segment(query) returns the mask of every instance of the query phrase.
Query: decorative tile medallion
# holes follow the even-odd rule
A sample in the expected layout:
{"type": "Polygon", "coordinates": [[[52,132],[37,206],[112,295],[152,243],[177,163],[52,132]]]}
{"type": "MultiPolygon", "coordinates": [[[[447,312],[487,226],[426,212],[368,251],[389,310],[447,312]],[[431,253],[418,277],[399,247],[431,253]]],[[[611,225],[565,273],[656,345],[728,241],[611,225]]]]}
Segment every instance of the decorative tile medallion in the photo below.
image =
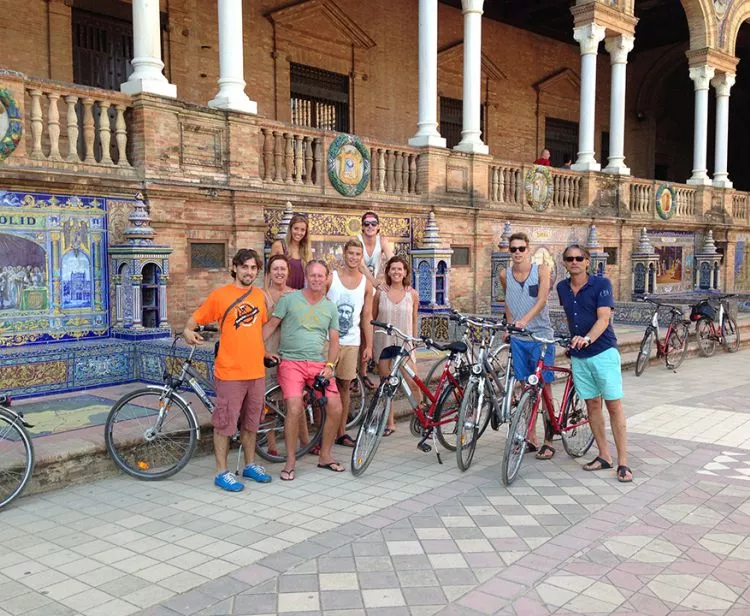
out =
{"type": "Polygon", "coordinates": [[[20,111],[12,94],[8,89],[2,88],[0,91],[0,161],[4,160],[13,153],[21,139],[23,132],[23,121],[20,111]]]}
{"type": "Polygon", "coordinates": [[[673,186],[666,184],[661,184],[657,190],[656,195],[656,209],[657,213],[662,219],[667,220],[671,218],[675,213],[675,192],[673,186]]]}
{"type": "Polygon", "coordinates": [[[357,136],[341,134],[330,144],[327,163],[329,179],[336,190],[344,196],[357,196],[364,191],[369,181],[371,168],[370,155],[367,148],[357,136]]]}
{"type": "Polygon", "coordinates": [[[535,165],[526,175],[524,183],[524,188],[526,200],[533,209],[539,212],[545,211],[549,206],[552,200],[553,192],[553,185],[551,173],[548,167],[540,165],[535,165]]]}

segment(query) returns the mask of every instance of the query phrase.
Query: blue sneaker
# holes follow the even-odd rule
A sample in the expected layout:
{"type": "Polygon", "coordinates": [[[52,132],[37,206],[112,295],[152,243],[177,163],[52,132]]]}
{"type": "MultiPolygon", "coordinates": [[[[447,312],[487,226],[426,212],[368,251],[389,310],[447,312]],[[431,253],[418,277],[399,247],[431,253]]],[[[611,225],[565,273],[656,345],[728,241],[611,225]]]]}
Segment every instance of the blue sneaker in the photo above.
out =
{"type": "Polygon", "coordinates": [[[246,465],[242,473],[242,477],[250,478],[259,483],[268,483],[272,481],[272,477],[266,472],[263,466],[254,463],[246,465]]]}
{"type": "Polygon", "coordinates": [[[233,474],[228,471],[216,476],[214,481],[215,485],[225,490],[232,492],[238,492],[244,489],[244,484],[238,481],[233,474]]]}

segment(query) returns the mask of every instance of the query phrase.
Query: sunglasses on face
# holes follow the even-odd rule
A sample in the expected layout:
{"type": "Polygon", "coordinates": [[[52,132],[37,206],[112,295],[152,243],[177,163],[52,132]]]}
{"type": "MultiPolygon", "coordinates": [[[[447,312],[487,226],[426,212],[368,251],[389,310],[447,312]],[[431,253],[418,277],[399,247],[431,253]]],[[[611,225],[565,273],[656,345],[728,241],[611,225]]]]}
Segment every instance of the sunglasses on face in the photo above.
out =
{"type": "Polygon", "coordinates": [[[525,246],[511,246],[508,250],[512,253],[518,252],[522,253],[525,252],[527,247],[525,246]]]}
{"type": "Polygon", "coordinates": [[[579,255],[577,256],[568,256],[564,257],[564,261],[568,263],[570,263],[574,261],[578,262],[582,262],[585,260],[585,256],[579,255]]]}
{"type": "Polygon", "coordinates": [[[367,220],[369,221],[365,221],[362,223],[363,227],[375,227],[379,225],[379,222],[377,221],[367,220]]]}

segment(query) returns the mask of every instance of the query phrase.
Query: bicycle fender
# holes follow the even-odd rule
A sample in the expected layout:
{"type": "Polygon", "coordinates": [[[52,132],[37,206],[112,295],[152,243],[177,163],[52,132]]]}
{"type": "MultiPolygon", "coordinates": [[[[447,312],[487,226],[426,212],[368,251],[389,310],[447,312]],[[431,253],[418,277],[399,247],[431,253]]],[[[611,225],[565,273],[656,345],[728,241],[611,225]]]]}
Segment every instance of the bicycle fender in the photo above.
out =
{"type": "MultiPolygon", "coordinates": [[[[185,406],[188,410],[196,426],[196,435],[197,439],[200,439],[200,425],[196,414],[192,407],[190,402],[176,391],[172,391],[171,396],[185,406]]],[[[164,392],[165,388],[164,386],[150,385],[146,385],[144,389],[161,392],[164,392]]]]}

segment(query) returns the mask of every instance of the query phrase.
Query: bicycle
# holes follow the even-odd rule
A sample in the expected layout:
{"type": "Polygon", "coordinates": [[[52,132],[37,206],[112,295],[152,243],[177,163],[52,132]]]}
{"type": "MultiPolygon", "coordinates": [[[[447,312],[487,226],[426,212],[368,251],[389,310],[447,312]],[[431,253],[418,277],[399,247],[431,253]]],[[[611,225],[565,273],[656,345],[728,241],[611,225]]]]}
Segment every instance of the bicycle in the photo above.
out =
{"type": "Polygon", "coordinates": [[[717,342],[723,346],[727,352],[733,353],[739,350],[740,342],[740,331],[735,318],[729,314],[729,308],[726,300],[736,295],[731,294],[704,299],[691,308],[690,320],[696,322],[696,334],[699,344],[698,348],[700,356],[711,357],[715,352],[717,342]],[[718,299],[718,317],[715,303],[718,299]]]}
{"type": "Polygon", "coordinates": [[[25,421],[23,413],[12,409],[10,396],[0,394],[0,509],[5,507],[22,493],[31,478],[35,462],[33,443],[27,428],[34,427],[25,421]]]}
{"type": "Polygon", "coordinates": [[[470,467],[475,451],[477,442],[486,429],[491,417],[499,418],[502,422],[506,396],[492,365],[488,352],[498,331],[505,329],[505,324],[488,319],[471,318],[454,311],[450,319],[479,330],[476,337],[478,344],[475,360],[470,366],[471,375],[465,390],[457,422],[457,446],[456,453],[458,469],[465,471],[470,467]]]}
{"type": "Polygon", "coordinates": [[[400,387],[404,393],[414,413],[409,427],[413,435],[422,437],[417,446],[425,454],[435,449],[438,462],[442,464],[438,443],[451,452],[456,450],[456,444],[450,441],[456,438],[456,424],[463,391],[461,379],[466,380],[468,374],[454,374],[449,363],[445,365],[435,391],[430,390],[407,363],[411,351],[421,345],[449,353],[451,361],[456,360],[457,356],[467,351],[467,345],[459,340],[443,345],[426,338],[418,338],[407,335],[391,324],[373,320],[371,324],[380,329],[374,333],[387,333],[401,339],[402,343],[395,355],[389,375],[382,378],[360,426],[352,453],[351,470],[353,475],[358,476],[365,471],[373,459],[383,435],[394,398],[400,387]],[[430,406],[419,405],[401,373],[402,368],[425,396],[430,406]],[[432,446],[426,443],[431,437],[433,442],[432,446]]]}
{"type": "Polygon", "coordinates": [[[527,437],[543,400],[553,434],[560,434],[566,453],[572,457],[584,456],[595,440],[589,422],[587,408],[575,391],[571,369],[557,366],[548,366],[544,364],[544,355],[549,344],[559,344],[564,347],[569,346],[570,337],[557,337],[553,339],[545,339],[516,328],[508,327],[509,331],[527,336],[542,344],[541,353],[534,372],[526,380],[526,385],[511,422],[504,450],[502,466],[502,482],[508,487],[517,477],[526,449],[527,437]],[[543,371],[551,371],[567,375],[559,414],[554,412],[554,403],[551,396],[544,388],[543,371]]]}
{"type": "Polygon", "coordinates": [[[661,303],[644,295],[643,301],[653,304],[655,308],[650,323],[647,327],[640,345],[639,352],[635,366],[635,375],[640,376],[645,370],[648,365],[652,346],[656,342],[657,358],[664,357],[667,369],[676,370],[683,362],[689,346],[689,322],[682,318],[684,313],[677,306],[661,303]],[[660,308],[670,308],[670,319],[663,342],[659,338],[659,322],[658,317],[660,308]]]}
{"type": "MultiPolygon", "coordinates": [[[[174,376],[172,370],[180,361],[176,354],[177,335],[174,340],[166,362],[162,385],[147,385],[122,396],[110,410],[104,428],[106,450],[117,466],[126,473],[141,480],[160,480],[170,477],[184,468],[196,450],[200,435],[199,420],[189,401],[180,393],[180,389],[192,390],[209,413],[213,413],[215,406],[206,391],[213,385],[193,368],[193,357],[198,347],[192,346],[188,355],[179,366],[178,376],[174,376]]],[[[271,462],[283,462],[285,458],[283,431],[286,416],[283,399],[275,398],[277,386],[266,391],[265,403],[256,441],[256,454],[271,462]],[[275,435],[274,451],[269,451],[269,434],[275,435]]],[[[325,420],[325,397],[318,398],[307,388],[309,402],[304,415],[308,438],[296,451],[297,457],[306,454],[320,441],[325,420]]],[[[200,326],[194,331],[217,332],[218,328],[211,326],[200,326]]],[[[240,444],[237,466],[239,474],[242,449],[240,444]]],[[[239,430],[232,438],[232,442],[239,442],[239,430]]]]}

